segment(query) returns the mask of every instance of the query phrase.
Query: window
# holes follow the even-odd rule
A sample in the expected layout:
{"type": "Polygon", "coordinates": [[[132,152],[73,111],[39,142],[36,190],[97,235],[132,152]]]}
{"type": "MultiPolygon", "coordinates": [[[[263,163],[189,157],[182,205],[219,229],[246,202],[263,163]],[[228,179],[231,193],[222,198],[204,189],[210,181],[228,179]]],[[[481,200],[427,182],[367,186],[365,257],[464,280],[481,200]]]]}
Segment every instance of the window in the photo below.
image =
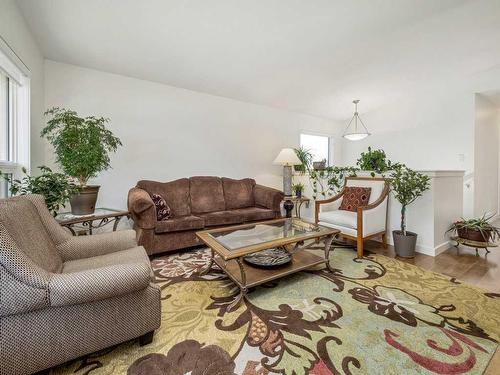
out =
{"type": "MultiPolygon", "coordinates": [[[[21,171],[23,166],[29,170],[29,145],[30,115],[29,100],[30,86],[29,71],[10,48],[0,39],[0,171],[4,174],[11,177],[17,178],[21,176],[21,171]]],[[[2,177],[0,180],[0,198],[6,196],[8,191],[8,184],[2,177]]]]}
{"type": "Polygon", "coordinates": [[[313,156],[313,161],[320,161],[325,160],[327,161],[327,165],[331,165],[332,161],[332,142],[329,136],[301,133],[300,136],[300,146],[305,149],[310,151],[313,156]]]}

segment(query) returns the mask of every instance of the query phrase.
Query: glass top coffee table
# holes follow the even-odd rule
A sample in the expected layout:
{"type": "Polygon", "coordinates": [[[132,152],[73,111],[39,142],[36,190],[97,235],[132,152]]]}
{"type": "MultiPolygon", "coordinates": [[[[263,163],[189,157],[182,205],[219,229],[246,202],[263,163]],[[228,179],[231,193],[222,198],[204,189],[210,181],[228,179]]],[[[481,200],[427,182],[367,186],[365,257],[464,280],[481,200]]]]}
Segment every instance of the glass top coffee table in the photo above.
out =
{"type": "Polygon", "coordinates": [[[247,292],[249,288],[307,269],[320,264],[326,264],[328,270],[332,271],[329,261],[329,254],[332,240],[341,232],[335,229],[308,223],[296,218],[287,218],[267,221],[197,232],[197,236],[211,249],[211,256],[209,264],[201,271],[202,275],[209,272],[214,262],[238,285],[240,292],[236,299],[228,306],[228,311],[235,310],[247,292]],[[256,267],[245,262],[244,258],[252,254],[258,253],[270,249],[279,249],[290,255],[291,261],[281,266],[273,267],[256,267]],[[320,242],[324,243],[324,257],[305,250],[320,242]]]}

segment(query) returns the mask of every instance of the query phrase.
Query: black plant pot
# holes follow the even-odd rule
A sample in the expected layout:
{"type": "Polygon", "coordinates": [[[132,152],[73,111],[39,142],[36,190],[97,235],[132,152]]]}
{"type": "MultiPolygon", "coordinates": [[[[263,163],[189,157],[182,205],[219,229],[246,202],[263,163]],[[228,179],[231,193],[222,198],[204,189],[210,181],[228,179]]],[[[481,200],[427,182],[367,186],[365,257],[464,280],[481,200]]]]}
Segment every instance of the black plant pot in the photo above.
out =
{"type": "Polygon", "coordinates": [[[407,231],[405,236],[402,231],[396,230],[393,233],[393,238],[395,250],[396,254],[401,257],[406,258],[411,258],[415,257],[415,251],[417,238],[417,234],[413,232],[407,231]]]}
{"type": "Polygon", "coordinates": [[[74,195],[70,198],[71,210],[72,214],[77,215],[89,215],[94,213],[99,190],[100,186],[84,186],[80,191],[80,192],[74,195]]]}
{"type": "Polygon", "coordinates": [[[297,198],[301,198],[302,196],[302,191],[296,191],[295,193],[297,198]]]}

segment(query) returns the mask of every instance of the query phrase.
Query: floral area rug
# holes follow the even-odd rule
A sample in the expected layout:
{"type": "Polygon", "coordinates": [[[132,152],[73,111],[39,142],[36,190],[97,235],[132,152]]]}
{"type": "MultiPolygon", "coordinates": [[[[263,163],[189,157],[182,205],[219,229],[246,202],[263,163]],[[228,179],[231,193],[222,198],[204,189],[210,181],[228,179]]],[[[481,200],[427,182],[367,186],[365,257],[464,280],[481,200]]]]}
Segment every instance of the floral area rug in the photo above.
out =
{"type": "Polygon", "coordinates": [[[199,271],[208,261],[209,253],[207,248],[158,258],[152,261],[157,283],[162,287],[162,324],[155,334],[153,343],[143,347],[132,341],[51,370],[53,374],[111,374],[172,375],[182,374],[203,375],[242,374],[246,375],[287,374],[331,375],[335,374],[482,374],[498,346],[500,338],[500,297],[449,278],[379,254],[357,259],[354,250],[337,249],[330,254],[335,273],[329,273],[324,267],[290,276],[252,290],[236,311],[228,313],[227,308],[239,291],[220,270],[214,269],[204,277],[199,276],[199,271]]]}

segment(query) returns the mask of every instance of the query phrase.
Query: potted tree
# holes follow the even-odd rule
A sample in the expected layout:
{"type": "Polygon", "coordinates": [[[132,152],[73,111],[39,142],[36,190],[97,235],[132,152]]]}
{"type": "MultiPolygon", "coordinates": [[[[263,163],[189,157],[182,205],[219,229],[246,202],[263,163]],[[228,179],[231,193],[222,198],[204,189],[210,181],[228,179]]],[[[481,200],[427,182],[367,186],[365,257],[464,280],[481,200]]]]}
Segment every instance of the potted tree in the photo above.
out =
{"type": "Polygon", "coordinates": [[[414,202],[418,197],[422,196],[425,191],[430,188],[429,177],[425,175],[412,170],[404,166],[398,166],[391,174],[390,182],[392,191],[396,199],[401,205],[401,230],[393,230],[393,237],[396,254],[402,257],[414,257],[417,238],[417,234],[406,230],[406,214],[407,206],[414,202]]]}
{"type": "Polygon", "coordinates": [[[45,112],[45,115],[50,116],[47,126],[41,132],[42,137],[46,137],[54,148],[56,155],[56,160],[66,174],[76,179],[79,185],[79,192],[73,195],[70,199],[72,213],[76,215],[93,214],[100,186],[91,185],[87,184],[90,178],[97,176],[99,172],[110,168],[110,162],[109,153],[117,150],[122,144],[119,138],[115,137],[111,131],[104,126],[109,122],[108,118],[91,116],[82,118],[75,111],[58,108],[52,108],[45,112]]]}
{"type": "Polygon", "coordinates": [[[489,222],[492,219],[493,215],[488,217],[484,215],[480,218],[473,218],[468,220],[462,219],[452,224],[447,232],[455,232],[459,238],[471,241],[488,243],[488,242],[497,240],[500,236],[500,229],[489,222]]]}
{"type": "Polygon", "coordinates": [[[40,194],[44,196],[46,205],[50,212],[55,216],[60,208],[64,206],[68,199],[79,191],[79,187],[72,183],[67,175],[61,173],[53,172],[49,167],[43,166],[39,166],[41,173],[35,177],[27,174],[26,168],[21,168],[25,176],[21,179],[11,179],[11,177],[0,172],[0,176],[9,182],[9,190],[12,195],[40,194]]]}

